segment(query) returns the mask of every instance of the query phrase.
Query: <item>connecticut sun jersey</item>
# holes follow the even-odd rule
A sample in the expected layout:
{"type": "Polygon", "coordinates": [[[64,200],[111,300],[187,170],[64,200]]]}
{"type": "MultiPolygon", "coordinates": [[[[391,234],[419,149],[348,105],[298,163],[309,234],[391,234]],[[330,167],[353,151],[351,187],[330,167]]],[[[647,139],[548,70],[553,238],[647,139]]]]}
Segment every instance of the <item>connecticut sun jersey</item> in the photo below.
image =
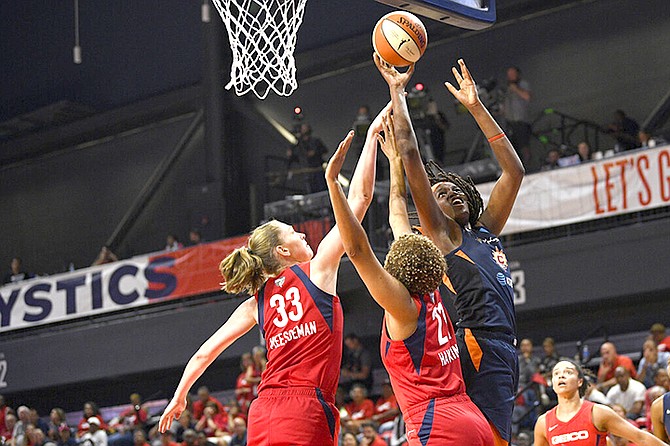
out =
{"type": "Polygon", "coordinates": [[[387,370],[399,405],[404,414],[415,405],[436,398],[447,397],[459,394],[465,394],[465,385],[462,376],[458,349],[453,327],[442,302],[439,291],[421,296],[412,296],[419,313],[417,329],[411,336],[401,342],[389,339],[385,319],[382,328],[380,349],[383,363],[387,370]]]}
{"type": "Polygon", "coordinates": [[[318,388],[326,395],[334,396],[338,383],[342,353],[343,331],[343,315],[340,301],[337,296],[328,294],[315,286],[310,279],[310,263],[305,263],[288,268],[276,277],[268,279],[255,296],[258,303],[258,323],[266,343],[268,361],[259,386],[259,395],[265,388],[284,388],[303,387],[318,388]]]}

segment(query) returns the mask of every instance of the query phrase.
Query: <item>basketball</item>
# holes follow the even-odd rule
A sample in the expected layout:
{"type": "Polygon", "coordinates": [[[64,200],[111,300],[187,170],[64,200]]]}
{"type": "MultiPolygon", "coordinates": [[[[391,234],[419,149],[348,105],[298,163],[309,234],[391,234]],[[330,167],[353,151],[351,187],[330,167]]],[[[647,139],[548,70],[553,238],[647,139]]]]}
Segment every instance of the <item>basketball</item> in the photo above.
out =
{"type": "Polygon", "coordinates": [[[418,61],[425,51],[427,44],[427,33],[425,27],[419,18],[406,11],[394,11],[382,17],[375,26],[372,37],[372,41],[375,52],[388,64],[399,67],[407,66],[418,61]]]}

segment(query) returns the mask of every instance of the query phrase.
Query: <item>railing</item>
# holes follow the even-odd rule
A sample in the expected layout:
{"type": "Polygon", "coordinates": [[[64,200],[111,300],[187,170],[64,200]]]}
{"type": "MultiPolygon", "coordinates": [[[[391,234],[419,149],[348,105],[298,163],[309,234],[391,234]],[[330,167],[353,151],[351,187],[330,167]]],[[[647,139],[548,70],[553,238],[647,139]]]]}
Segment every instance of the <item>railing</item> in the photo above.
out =
{"type": "Polygon", "coordinates": [[[583,141],[587,142],[593,151],[604,151],[612,148],[616,141],[607,131],[597,123],[568,115],[551,108],[546,108],[540,113],[532,123],[532,135],[542,144],[548,148],[556,148],[564,152],[573,149],[573,153],[576,153],[576,148],[579,143],[583,141]]]}

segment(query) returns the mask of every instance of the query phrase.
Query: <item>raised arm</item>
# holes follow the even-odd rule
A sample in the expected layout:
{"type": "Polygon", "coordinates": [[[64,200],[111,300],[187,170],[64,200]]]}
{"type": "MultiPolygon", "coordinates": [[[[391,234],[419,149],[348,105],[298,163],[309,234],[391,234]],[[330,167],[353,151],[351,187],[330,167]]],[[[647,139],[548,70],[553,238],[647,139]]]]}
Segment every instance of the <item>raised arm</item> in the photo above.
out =
{"type": "Polygon", "coordinates": [[[514,149],[500,127],[479,99],[476,86],[472,77],[463,60],[459,59],[460,74],[457,69],[452,67],[452,72],[459,88],[448,82],[444,83],[447,88],[469,111],[488,140],[492,150],[503,172],[493,188],[487,206],[478,221],[496,235],[501,232],[511,212],[525,172],[523,166],[514,149]]]}
{"type": "MultiPolygon", "coordinates": [[[[381,130],[382,117],[386,108],[378,114],[371,124],[368,130],[363,148],[350,183],[348,201],[354,214],[358,221],[362,221],[365,214],[372,201],[376,173],[377,135],[381,130]]],[[[336,225],[324,238],[319,245],[317,252],[312,262],[311,279],[318,287],[327,292],[335,294],[337,274],[340,260],[344,252],[338,229],[336,225]]],[[[355,133],[351,130],[340,144],[338,150],[344,146],[348,150],[355,133]]]]}
{"type": "Polygon", "coordinates": [[[412,127],[408,108],[405,96],[405,88],[414,70],[413,64],[406,73],[400,73],[393,67],[382,61],[377,54],[373,54],[373,59],[382,76],[388,84],[393,105],[393,114],[396,143],[408,179],[412,197],[418,213],[422,229],[427,236],[432,239],[443,252],[449,252],[455,247],[448,235],[449,228],[447,219],[443,214],[433,196],[431,186],[424,168],[415,134],[412,127]]]}
{"type": "Polygon", "coordinates": [[[257,307],[255,297],[250,297],[238,306],[227,321],[206,341],[202,345],[188,362],[172,399],[166,408],[159,422],[159,432],[166,432],[170,427],[174,419],[178,419],[186,406],[186,398],[190,389],[195,382],[218,356],[237,339],[249,331],[257,322],[257,307]]]}
{"type": "Polygon", "coordinates": [[[408,214],[407,207],[406,187],[403,168],[402,159],[397,149],[394,130],[393,117],[390,112],[383,117],[383,125],[384,137],[378,136],[383,153],[388,157],[390,168],[389,212],[389,223],[395,239],[404,234],[412,232],[408,214]]]}
{"type": "Polygon", "coordinates": [[[600,430],[604,430],[610,433],[628,440],[640,446],[662,446],[666,444],[648,432],[642,430],[634,426],[607,406],[596,404],[593,409],[593,421],[595,426],[600,430]]]}
{"type": "Polygon", "coordinates": [[[384,269],[376,257],[365,232],[346,200],[341,186],[338,181],[338,175],[344,161],[348,147],[341,145],[331,158],[326,169],[326,180],[332,206],[343,244],[347,254],[375,301],[393,317],[411,322],[413,317],[416,324],[417,312],[407,289],[384,269]]]}

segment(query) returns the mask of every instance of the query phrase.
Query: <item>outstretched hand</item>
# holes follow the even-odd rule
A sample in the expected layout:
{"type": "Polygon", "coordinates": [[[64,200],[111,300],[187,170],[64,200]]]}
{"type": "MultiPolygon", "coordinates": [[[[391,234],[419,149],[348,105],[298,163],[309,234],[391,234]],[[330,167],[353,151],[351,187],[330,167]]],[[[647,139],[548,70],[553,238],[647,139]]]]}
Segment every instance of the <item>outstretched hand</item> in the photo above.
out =
{"type": "Polygon", "coordinates": [[[383,115],[382,126],[384,136],[378,133],[377,138],[383,152],[390,161],[400,157],[400,155],[397,149],[394,126],[393,117],[390,111],[383,115]]]}
{"type": "Polygon", "coordinates": [[[458,60],[461,73],[454,67],[452,67],[452,72],[459,87],[457,90],[450,82],[445,82],[445,85],[452,95],[462,103],[465,107],[469,109],[480,104],[477,88],[471,75],[462,58],[458,60]]]}
{"type": "Polygon", "coordinates": [[[389,101],[386,106],[382,109],[371,123],[368,130],[369,134],[372,132],[372,134],[379,134],[383,129],[383,119],[385,115],[391,111],[393,106],[392,101],[389,101]]]}
{"type": "Polygon", "coordinates": [[[180,417],[186,406],[186,402],[185,399],[180,401],[175,396],[170,402],[161,416],[159,422],[159,431],[162,433],[166,432],[172,424],[172,422],[180,417]]]}
{"type": "Polygon", "coordinates": [[[347,135],[344,140],[341,141],[337,149],[328,162],[325,172],[326,183],[337,182],[337,180],[354,136],[354,132],[352,129],[347,135]]]}
{"type": "Polygon", "coordinates": [[[397,69],[380,58],[376,51],[373,55],[373,59],[375,64],[390,88],[399,88],[404,90],[414,72],[415,64],[410,65],[406,72],[400,73],[397,69]]]}

